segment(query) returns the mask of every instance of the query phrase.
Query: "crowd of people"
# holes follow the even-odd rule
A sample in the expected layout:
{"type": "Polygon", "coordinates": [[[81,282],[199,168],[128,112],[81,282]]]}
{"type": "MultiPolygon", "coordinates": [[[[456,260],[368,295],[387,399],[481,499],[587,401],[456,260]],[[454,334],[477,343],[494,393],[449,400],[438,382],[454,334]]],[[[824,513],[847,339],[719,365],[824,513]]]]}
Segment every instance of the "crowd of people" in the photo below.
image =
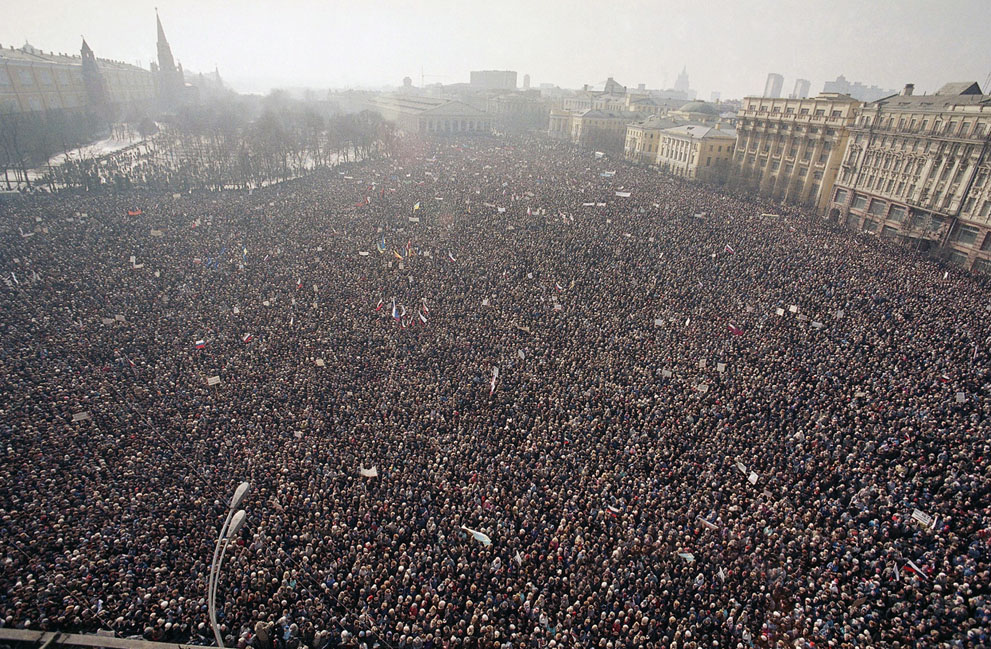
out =
{"type": "Polygon", "coordinates": [[[250,481],[246,522],[226,556],[217,593],[218,617],[228,646],[269,648],[487,649],[525,647],[665,648],[984,647],[991,641],[991,440],[988,423],[989,300],[986,281],[813,215],[704,187],[542,139],[404,141],[395,154],[247,192],[181,193],[170,188],[25,197],[2,205],[0,479],[0,623],[6,627],[90,632],[100,629],[162,641],[213,644],[205,593],[214,544],[236,485],[250,481]]]}

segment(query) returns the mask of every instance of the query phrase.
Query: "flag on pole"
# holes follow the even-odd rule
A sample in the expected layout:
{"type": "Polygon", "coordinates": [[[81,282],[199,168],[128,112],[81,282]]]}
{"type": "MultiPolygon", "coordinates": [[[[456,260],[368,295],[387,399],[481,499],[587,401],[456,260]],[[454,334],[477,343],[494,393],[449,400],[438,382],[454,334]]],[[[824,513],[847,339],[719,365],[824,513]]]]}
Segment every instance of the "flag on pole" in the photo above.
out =
{"type": "Polygon", "coordinates": [[[418,202],[416,202],[413,207],[413,210],[414,212],[420,209],[420,203],[418,202]]]}
{"type": "Polygon", "coordinates": [[[243,335],[242,340],[243,343],[247,343],[251,341],[253,339],[253,335],[251,333],[247,333],[243,335]]]}
{"type": "Polygon", "coordinates": [[[423,325],[427,325],[427,320],[426,316],[422,313],[421,312],[418,316],[423,325]]]}
{"type": "Polygon", "coordinates": [[[394,298],[393,297],[392,304],[392,318],[398,321],[401,317],[398,310],[397,306],[396,306],[394,298]]]}
{"type": "Polygon", "coordinates": [[[206,345],[205,341],[201,339],[196,341],[195,342],[195,349],[204,349],[206,345]]]}
{"type": "Polygon", "coordinates": [[[453,263],[454,262],[456,262],[456,260],[454,256],[449,251],[448,256],[449,260],[453,263]]]}
{"type": "Polygon", "coordinates": [[[743,335],[743,330],[737,327],[731,322],[728,325],[728,329],[733,335],[738,336],[743,335]]]}
{"type": "Polygon", "coordinates": [[[493,370],[493,375],[491,383],[490,392],[490,396],[493,394],[495,389],[497,380],[499,375],[499,368],[495,367],[493,370]]]}
{"type": "Polygon", "coordinates": [[[724,248],[724,251],[730,254],[735,254],[735,250],[728,244],[726,244],[724,248]]]}
{"type": "Polygon", "coordinates": [[[375,310],[376,312],[380,311],[384,304],[384,300],[380,299],[377,304],[375,310]]]}
{"type": "Polygon", "coordinates": [[[558,283],[555,283],[555,286],[558,292],[562,292],[564,290],[562,286],[558,283]]]}
{"type": "Polygon", "coordinates": [[[928,581],[928,577],[924,573],[921,568],[915,564],[912,560],[908,560],[905,569],[915,573],[924,579],[928,581]]]}

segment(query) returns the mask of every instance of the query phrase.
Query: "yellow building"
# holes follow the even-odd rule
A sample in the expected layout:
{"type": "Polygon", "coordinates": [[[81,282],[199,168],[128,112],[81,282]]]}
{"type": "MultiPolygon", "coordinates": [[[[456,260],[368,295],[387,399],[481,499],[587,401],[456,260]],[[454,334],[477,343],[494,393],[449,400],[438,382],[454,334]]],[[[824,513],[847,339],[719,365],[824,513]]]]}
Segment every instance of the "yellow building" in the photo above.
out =
{"type": "Polygon", "coordinates": [[[976,82],[947,83],[935,95],[915,95],[913,85],[907,85],[903,93],[865,104],[851,130],[828,216],[848,226],[925,249],[937,246],[953,263],[984,272],[991,271],[991,95],[984,95],[976,82]]]}
{"type": "MultiPolygon", "coordinates": [[[[114,111],[119,113],[149,104],[155,97],[154,83],[151,72],[129,64],[103,59],[93,58],[102,81],[103,100],[97,98],[92,85],[87,87],[84,71],[84,56],[46,53],[26,44],[20,49],[0,49],[0,113],[22,113],[61,110],[70,112],[93,108],[95,103],[105,100],[114,111]]],[[[83,42],[83,54],[92,57],[92,51],[83,42]]]]}
{"type": "Polygon", "coordinates": [[[626,137],[624,147],[624,156],[626,160],[640,164],[656,164],[662,131],[677,126],[683,123],[678,120],[657,115],[651,115],[643,119],[628,124],[626,130],[626,137]]]}
{"type": "Polygon", "coordinates": [[[813,207],[819,212],[824,211],[829,199],[849,133],[860,103],[848,96],[834,93],[824,93],[815,98],[795,99],[747,97],[738,115],[736,128],[738,137],[731,180],[732,184],[757,190],[763,195],[783,201],[813,207]]]}
{"type": "Polygon", "coordinates": [[[656,163],[662,171],[693,180],[717,183],[725,180],[732,158],[737,136],[736,132],[730,129],[722,129],[717,125],[688,124],[662,130],[660,134],[656,163]]]}

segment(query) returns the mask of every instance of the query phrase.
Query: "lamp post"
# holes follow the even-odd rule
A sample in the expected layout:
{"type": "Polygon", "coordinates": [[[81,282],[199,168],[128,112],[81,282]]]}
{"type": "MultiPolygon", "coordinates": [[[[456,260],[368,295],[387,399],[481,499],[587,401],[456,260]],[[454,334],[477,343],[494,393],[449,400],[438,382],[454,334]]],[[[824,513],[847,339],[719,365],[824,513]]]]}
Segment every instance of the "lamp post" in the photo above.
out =
{"type": "Polygon", "coordinates": [[[250,488],[249,482],[245,481],[238,486],[231,500],[228,513],[217,540],[208,578],[208,610],[210,621],[218,647],[224,647],[219,627],[216,620],[216,612],[215,597],[219,574],[224,555],[230,542],[243,526],[246,514],[244,510],[237,510],[246,497],[250,488]]]}

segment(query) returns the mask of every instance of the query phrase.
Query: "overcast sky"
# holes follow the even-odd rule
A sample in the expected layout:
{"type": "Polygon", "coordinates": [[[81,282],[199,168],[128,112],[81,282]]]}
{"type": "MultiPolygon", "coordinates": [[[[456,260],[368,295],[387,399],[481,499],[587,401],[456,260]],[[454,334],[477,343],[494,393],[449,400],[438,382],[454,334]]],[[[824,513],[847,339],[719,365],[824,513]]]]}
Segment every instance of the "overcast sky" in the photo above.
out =
{"type": "Polygon", "coordinates": [[[851,80],[896,90],[913,81],[918,92],[933,92],[946,81],[977,80],[983,85],[991,69],[991,0],[652,0],[484,0],[285,0],[278,2],[252,0],[5,0],[0,23],[0,44],[20,46],[26,40],[39,49],[78,53],[82,34],[98,56],[140,63],[146,68],[156,55],[155,9],[157,5],[175,56],[190,70],[211,71],[218,64],[222,77],[239,92],[265,92],[274,87],[370,87],[399,84],[406,74],[419,86],[422,69],[426,82],[467,82],[471,69],[508,69],[531,74],[532,84],[549,83],[572,88],[599,83],[610,76],[627,86],[670,87],[684,65],[692,86],[704,100],[716,89],[726,99],[761,93],[768,71],[785,75],[784,94],[792,91],[796,77],[810,79],[813,92],[821,91],[823,82],[842,74],[851,80]]]}

